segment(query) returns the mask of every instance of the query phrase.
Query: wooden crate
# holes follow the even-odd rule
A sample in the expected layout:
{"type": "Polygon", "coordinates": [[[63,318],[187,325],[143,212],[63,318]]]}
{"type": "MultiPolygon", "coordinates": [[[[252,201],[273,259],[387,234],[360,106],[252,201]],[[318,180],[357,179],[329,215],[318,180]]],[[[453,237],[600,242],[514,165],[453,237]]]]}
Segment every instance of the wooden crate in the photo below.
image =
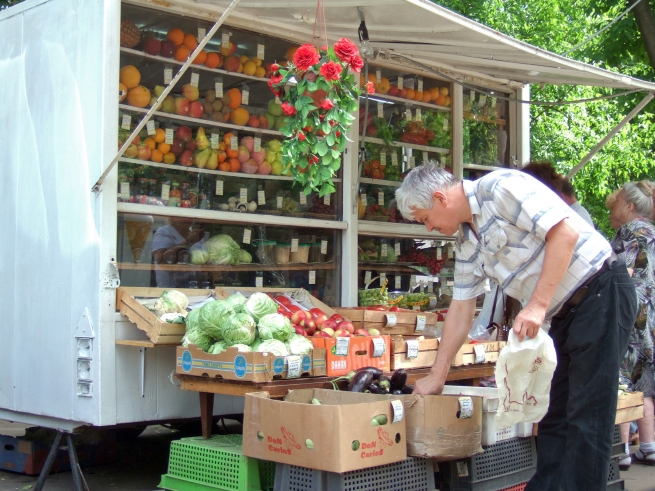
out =
{"type": "Polygon", "coordinates": [[[506,342],[492,341],[488,342],[480,342],[472,344],[468,343],[464,344],[458,351],[451,364],[451,366],[456,366],[469,365],[479,363],[495,363],[498,359],[499,353],[506,344],[506,342]],[[485,351],[484,356],[485,357],[484,362],[476,362],[476,355],[475,346],[483,346],[485,351]]]}
{"type": "Polygon", "coordinates": [[[443,327],[443,322],[438,321],[438,314],[430,312],[409,312],[405,311],[397,312],[390,312],[351,308],[334,308],[338,313],[352,322],[356,330],[359,328],[369,329],[373,328],[379,330],[381,334],[390,335],[421,335],[416,332],[417,318],[418,314],[426,317],[426,326],[439,326],[443,327]],[[387,327],[387,314],[394,314],[396,317],[396,324],[392,327],[387,327]]]}
{"type": "Polygon", "coordinates": [[[436,359],[437,351],[439,342],[437,338],[426,338],[418,341],[419,345],[418,357],[414,358],[408,358],[407,341],[419,338],[415,336],[397,336],[392,338],[391,349],[392,347],[391,362],[391,369],[396,370],[402,368],[408,369],[411,368],[418,368],[431,367],[436,359]]]}
{"type": "Polygon", "coordinates": [[[644,414],[643,401],[644,397],[642,392],[635,392],[633,393],[625,393],[618,397],[615,424],[619,424],[634,421],[643,418],[644,414]]]}

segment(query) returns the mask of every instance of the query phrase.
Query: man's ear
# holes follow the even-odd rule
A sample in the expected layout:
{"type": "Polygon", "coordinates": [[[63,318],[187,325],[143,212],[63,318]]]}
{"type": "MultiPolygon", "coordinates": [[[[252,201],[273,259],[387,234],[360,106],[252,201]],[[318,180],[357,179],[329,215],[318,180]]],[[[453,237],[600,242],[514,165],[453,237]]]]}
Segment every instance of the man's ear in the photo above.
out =
{"type": "Polygon", "coordinates": [[[432,195],[434,200],[443,205],[447,204],[448,200],[446,194],[441,191],[434,191],[433,195],[432,195]]]}

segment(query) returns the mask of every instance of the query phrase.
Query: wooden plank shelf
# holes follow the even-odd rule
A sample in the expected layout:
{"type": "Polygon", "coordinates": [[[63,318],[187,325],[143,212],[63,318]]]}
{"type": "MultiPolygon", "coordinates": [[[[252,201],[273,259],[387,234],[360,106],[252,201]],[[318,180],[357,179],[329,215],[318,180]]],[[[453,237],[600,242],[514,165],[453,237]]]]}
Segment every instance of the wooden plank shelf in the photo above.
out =
{"type": "Polygon", "coordinates": [[[276,265],[267,265],[255,263],[236,265],[222,265],[214,266],[210,265],[182,264],[166,264],[134,263],[125,262],[117,264],[120,270],[143,270],[147,271],[154,270],[185,272],[233,272],[280,271],[328,270],[335,270],[337,266],[333,263],[316,263],[276,265]]]}

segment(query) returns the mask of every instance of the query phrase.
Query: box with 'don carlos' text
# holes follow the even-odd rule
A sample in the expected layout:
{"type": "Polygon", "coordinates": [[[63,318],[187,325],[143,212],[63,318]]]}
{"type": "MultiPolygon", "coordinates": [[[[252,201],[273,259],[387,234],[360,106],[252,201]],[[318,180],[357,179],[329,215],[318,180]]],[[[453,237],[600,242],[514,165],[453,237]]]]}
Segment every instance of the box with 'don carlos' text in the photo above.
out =
{"type": "Polygon", "coordinates": [[[347,400],[340,391],[317,389],[304,389],[289,392],[284,401],[270,399],[267,392],[250,393],[245,396],[243,452],[245,456],[313,469],[340,473],[404,461],[407,457],[405,417],[403,404],[398,400],[373,400],[366,394],[348,393],[347,400]]]}

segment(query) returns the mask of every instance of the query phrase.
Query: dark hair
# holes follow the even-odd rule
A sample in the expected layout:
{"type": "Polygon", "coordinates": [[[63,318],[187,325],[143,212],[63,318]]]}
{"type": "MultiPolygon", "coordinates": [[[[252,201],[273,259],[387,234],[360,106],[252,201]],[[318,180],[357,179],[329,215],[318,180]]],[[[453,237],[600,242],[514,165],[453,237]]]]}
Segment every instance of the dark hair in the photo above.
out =
{"type": "Polygon", "coordinates": [[[530,162],[520,170],[530,175],[548,187],[558,195],[562,195],[562,183],[564,180],[562,176],[557,172],[552,163],[548,162],[530,162]]]}
{"type": "Polygon", "coordinates": [[[562,195],[563,193],[566,197],[575,198],[575,191],[573,186],[569,180],[565,178],[562,178],[562,183],[561,187],[562,195]]]}

